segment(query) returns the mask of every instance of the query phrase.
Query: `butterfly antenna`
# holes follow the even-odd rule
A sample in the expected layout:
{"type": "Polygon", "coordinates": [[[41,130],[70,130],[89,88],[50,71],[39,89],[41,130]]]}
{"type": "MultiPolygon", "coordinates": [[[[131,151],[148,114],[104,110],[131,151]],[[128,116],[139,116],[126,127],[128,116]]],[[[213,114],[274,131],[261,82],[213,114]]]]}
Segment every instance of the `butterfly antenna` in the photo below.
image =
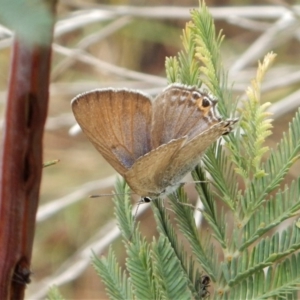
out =
{"type": "Polygon", "coordinates": [[[192,181],[188,183],[211,183],[211,181],[207,180],[201,180],[199,181],[192,181]]]}
{"type": "Polygon", "coordinates": [[[108,196],[121,195],[127,194],[130,195],[134,194],[132,193],[114,193],[112,194],[101,194],[89,195],[89,198],[95,198],[108,196]]]}
{"type": "Polygon", "coordinates": [[[200,180],[198,181],[193,181],[181,182],[179,186],[183,186],[187,184],[190,184],[195,183],[193,184],[200,183],[211,183],[211,181],[209,180],[200,180]]]}
{"type": "Polygon", "coordinates": [[[176,200],[178,204],[192,208],[195,210],[199,211],[199,212],[203,213],[204,209],[203,211],[203,207],[200,206],[200,208],[198,204],[196,206],[194,205],[193,204],[180,202],[178,197],[176,197],[176,200]]]}

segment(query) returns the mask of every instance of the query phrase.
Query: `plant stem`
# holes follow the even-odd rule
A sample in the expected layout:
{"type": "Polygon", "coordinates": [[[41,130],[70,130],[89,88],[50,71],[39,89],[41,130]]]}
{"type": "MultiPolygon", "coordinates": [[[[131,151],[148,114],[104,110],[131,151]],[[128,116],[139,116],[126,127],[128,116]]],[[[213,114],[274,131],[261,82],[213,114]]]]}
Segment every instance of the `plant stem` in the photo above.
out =
{"type": "MultiPolygon", "coordinates": [[[[26,284],[30,282],[30,264],[34,235],[36,212],[37,211],[42,170],[42,148],[43,130],[47,114],[48,100],[48,91],[50,71],[51,45],[53,28],[53,22],[47,29],[50,34],[45,45],[33,45],[20,38],[16,32],[13,46],[9,84],[1,158],[0,183],[0,299],[23,299],[26,284]]],[[[49,1],[49,9],[54,15],[55,1],[49,1]]]]}

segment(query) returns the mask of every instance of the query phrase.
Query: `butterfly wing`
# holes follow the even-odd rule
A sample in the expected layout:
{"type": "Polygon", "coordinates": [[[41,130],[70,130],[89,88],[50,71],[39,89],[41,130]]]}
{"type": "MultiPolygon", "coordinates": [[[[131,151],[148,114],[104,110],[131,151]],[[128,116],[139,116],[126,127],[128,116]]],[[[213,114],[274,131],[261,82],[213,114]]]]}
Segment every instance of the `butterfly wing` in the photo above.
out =
{"type": "Polygon", "coordinates": [[[131,167],[138,158],[148,153],[151,149],[151,141],[150,137],[151,131],[152,106],[151,99],[137,91],[108,89],[99,89],[78,96],[72,100],[72,108],[76,119],[85,134],[88,138],[107,161],[122,175],[131,167]]]}
{"type": "Polygon", "coordinates": [[[216,100],[206,93],[200,91],[195,87],[187,86],[179,84],[173,84],[168,87],[160,94],[156,98],[153,103],[153,123],[152,134],[153,146],[154,148],[167,143],[171,140],[187,135],[189,141],[193,138],[219,122],[221,121],[215,110],[216,100]]]}
{"type": "Polygon", "coordinates": [[[186,141],[187,137],[186,136],[175,140],[173,140],[168,143],[161,146],[155,149],[148,153],[144,156],[139,158],[128,172],[124,176],[126,181],[134,192],[142,196],[157,196],[163,192],[165,188],[166,188],[170,185],[169,181],[164,180],[165,176],[165,172],[168,167],[172,164],[172,159],[176,154],[183,146],[186,141]]]}
{"type": "Polygon", "coordinates": [[[203,154],[207,148],[221,136],[228,133],[232,130],[232,126],[238,121],[234,119],[235,120],[225,120],[218,123],[214,125],[205,131],[201,133],[183,145],[172,159],[172,162],[166,170],[164,174],[163,181],[169,181],[171,185],[176,185],[182,178],[185,174],[191,171],[199,162],[203,154]]]}

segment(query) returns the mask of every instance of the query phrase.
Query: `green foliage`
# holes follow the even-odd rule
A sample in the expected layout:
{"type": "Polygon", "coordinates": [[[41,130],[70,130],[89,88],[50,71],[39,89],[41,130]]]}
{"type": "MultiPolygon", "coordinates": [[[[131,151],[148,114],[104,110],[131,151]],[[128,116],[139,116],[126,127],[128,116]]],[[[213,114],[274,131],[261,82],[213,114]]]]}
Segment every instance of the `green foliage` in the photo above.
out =
{"type": "MultiPolygon", "coordinates": [[[[211,282],[207,289],[211,298],[220,299],[297,299],[297,291],[300,285],[300,238],[299,223],[290,219],[300,213],[300,180],[284,185],[283,182],[287,173],[300,154],[300,112],[297,113],[276,149],[269,149],[265,144],[265,140],[271,133],[271,120],[266,110],[268,103],[261,103],[260,88],[264,75],[276,56],[270,52],[259,65],[257,74],[246,93],[248,98],[239,110],[240,120],[235,132],[218,141],[207,150],[202,162],[192,174],[197,183],[196,188],[203,205],[202,214],[209,228],[207,233],[199,231],[195,223],[192,210],[182,189],[169,196],[171,209],[166,209],[159,199],[152,202],[152,206],[157,225],[159,236],[150,243],[143,238],[133,220],[130,202],[128,196],[116,196],[116,215],[123,237],[128,257],[126,263],[127,273],[122,272],[110,250],[109,258],[99,265],[99,272],[107,286],[108,294],[113,300],[117,297],[111,288],[115,285],[118,292],[123,291],[121,299],[127,295],[132,299],[200,299],[205,297],[200,283],[202,275],[209,275],[211,282]],[[276,227],[286,220],[290,221],[280,230],[276,227]],[[174,213],[175,221],[169,221],[174,213]]],[[[219,111],[224,117],[233,115],[236,105],[227,89],[226,75],[222,67],[220,55],[220,46],[224,36],[216,33],[212,18],[203,1],[200,8],[191,12],[192,21],[187,24],[182,37],[184,49],[177,57],[167,58],[166,63],[167,74],[169,82],[180,82],[185,84],[208,87],[219,99],[219,111]]],[[[118,181],[116,189],[118,194],[128,191],[124,183],[118,181]]]]}
{"type": "Polygon", "coordinates": [[[110,247],[107,259],[106,257],[97,258],[95,254],[92,261],[97,273],[101,276],[103,281],[105,284],[107,293],[109,294],[111,299],[132,299],[132,295],[129,281],[125,273],[121,269],[116,261],[116,258],[111,248],[110,247]]]}
{"type": "Polygon", "coordinates": [[[188,286],[188,280],[182,267],[180,261],[176,256],[174,251],[170,243],[167,238],[161,235],[157,243],[154,239],[152,246],[152,251],[151,255],[153,262],[153,275],[155,279],[159,298],[164,299],[191,299],[191,292],[188,286]]]}
{"type": "Polygon", "coordinates": [[[266,71],[276,56],[272,53],[269,53],[265,58],[263,64],[259,63],[259,66],[256,77],[252,82],[252,86],[248,88],[247,92],[248,100],[244,102],[244,107],[240,110],[241,114],[240,123],[240,129],[243,130],[243,139],[241,139],[239,143],[231,143],[232,158],[236,166],[235,171],[243,177],[246,185],[248,185],[253,179],[263,177],[267,175],[261,165],[261,161],[263,156],[269,149],[263,146],[265,140],[271,133],[271,120],[268,119],[269,113],[265,112],[266,108],[271,104],[269,103],[260,104],[260,85],[266,71]],[[243,156],[239,155],[242,151],[243,156]]]}
{"type": "Polygon", "coordinates": [[[194,85],[200,87],[202,83],[200,79],[200,66],[198,61],[194,59],[196,51],[195,50],[195,44],[193,43],[194,35],[191,29],[191,25],[189,22],[183,32],[182,40],[184,51],[181,51],[178,55],[178,59],[177,57],[167,58],[166,61],[166,70],[169,83],[175,82],[179,82],[187,84],[194,85]]]}
{"type": "Polygon", "coordinates": [[[122,226],[120,226],[120,229],[124,238],[126,238],[126,240],[130,240],[132,236],[134,223],[132,219],[131,208],[131,206],[129,200],[130,196],[129,195],[129,187],[124,183],[126,182],[121,182],[119,178],[117,180],[117,184],[119,187],[120,191],[121,192],[114,196],[115,210],[115,214],[118,220],[120,225],[122,224],[122,226]],[[126,199],[126,201],[124,201],[124,196],[126,199]]]}
{"type": "Polygon", "coordinates": [[[138,299],[150,299],[151,295],[156,295],[157,297],[157,292],[155,288],[155,283],[152,274],[153,273],[152,262],[150,252],[150,247],[145,240],[143,240],[138,232],[137,227],[134,241],[127,244],[127,251],[128,257],[126,265],[128,270],[130,274],[132,285],[134,292],[133,292],[138,299]]]}
{"type": "Polygon", "coordinates": [[[60,293],[57,287],[55,286],[54,286],[50,288],[47,296],[47,300],[64,300],[64,299],[60,293]]]}
{"type": "Polygon", "coordinates": [[[111,249],[109,251],[108,258],[103,257],[100,259],[94,256],[93,260],[93,264],[106,286],[107,293],[111,299],[131,299],[135,298],[140,299],[184,299],[199,298],[196,282],[199,277],[194,267],[194,262],[191,260],[187,260],[187,255],[182,245],[179,248],[174,229],[169,220],[167,213],[158,200],[152,203],[158,223],[158,228],[161,233],[158,241],[154,240],[150,244],[145,241],[139,232],[139,226],[134,224],[129,197],[118,195],[127,189],[123,182],[117,181],[116,190],[115,202],[123,202],[123,212],[116,204],[115,213],[120,228],[131,228],[129,236],[127,230],[122,230],[122,232],[128,257],[126,263],[126,267],[129,274],[129,278],[121,270],[111,249]],[[123,217],[130,214],[130,218],[123,217]]]}
{"type": "Polygon", "coordinates": [[[247,276],[242,280],[241,284],[233,286],[229,291],[225,292],[220,299],[298,299],[297,292],[300,282],[299,265],[300,267],[300,257],[299,253],[297,255],[293,254],[289,259],[277,264],[275,268],[269,267],[265,273],[262,271],[258,271],[252,276],[247,276]]]}
{"type": "Polygon", "coordinates": [[[176,220],[178,221],[178,225],[180,229],[190,244],[191,248],[194,253],[197,260],[205,271],[212,278],[216,278],[216,270],[213,261],[210,260],[211,256],[209,258],[201,243],[197,227],[193,218],[193,214],[191,207],[182,205],[187,203],[187,199],[185,194],[181,191],[178,191],[169,197],[172,202],[172,207],[174,211],[176,216],[176,220]],[[180,199],[180,202],[177,200],[180,199]]]}

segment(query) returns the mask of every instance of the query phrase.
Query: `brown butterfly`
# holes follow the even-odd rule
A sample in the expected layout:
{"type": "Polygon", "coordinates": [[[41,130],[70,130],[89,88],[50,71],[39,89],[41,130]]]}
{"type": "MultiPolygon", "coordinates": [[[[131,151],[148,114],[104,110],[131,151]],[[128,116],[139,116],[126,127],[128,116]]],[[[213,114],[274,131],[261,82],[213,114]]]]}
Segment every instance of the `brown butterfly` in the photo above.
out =
{"type": "Polygon", "coordinates": [[[163,194],[167,194],[176,188],[183,176],[194,168],[207,148],[221,136],[230,132],[237,119],[222,120],[216,113],[217,100],[206,92],[202,92],[198,88],[179,84],[172,84],[153,100],[148,96],[138,91],[123,89],[100,89],[81,94],[72,100],[72,109],[78,123],[87,137],[102,155],[126,181],[133,191],[143,197],[158,197],[163,194]]]}

